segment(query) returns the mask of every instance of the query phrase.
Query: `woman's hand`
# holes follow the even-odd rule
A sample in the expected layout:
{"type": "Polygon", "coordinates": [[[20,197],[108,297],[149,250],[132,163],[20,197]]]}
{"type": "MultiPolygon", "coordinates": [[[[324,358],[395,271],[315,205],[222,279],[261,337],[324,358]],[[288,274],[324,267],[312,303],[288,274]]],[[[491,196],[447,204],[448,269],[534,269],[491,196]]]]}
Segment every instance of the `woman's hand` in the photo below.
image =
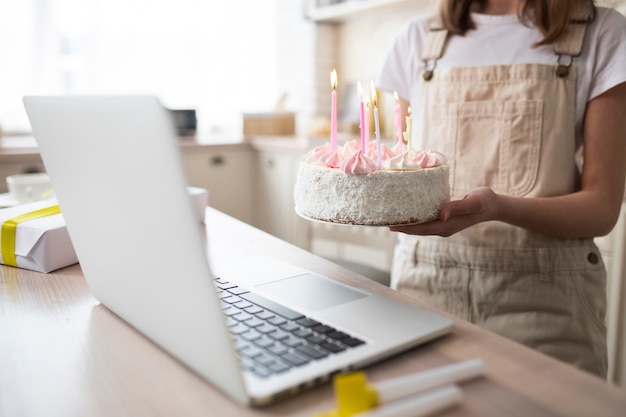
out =
{"type": "Polygon", "coordinates": [[[437,235],[447,237],[478,223],[497,219],[499,211],[501,210],[498,196],[494,191],[487,187],[480,187],[473,190],[460,200],[452,201],[446,204],[441,210],[439,219],[429,222],[416,225],[404,226],[392,226],[390,230],[416,235],[437,235]]]}

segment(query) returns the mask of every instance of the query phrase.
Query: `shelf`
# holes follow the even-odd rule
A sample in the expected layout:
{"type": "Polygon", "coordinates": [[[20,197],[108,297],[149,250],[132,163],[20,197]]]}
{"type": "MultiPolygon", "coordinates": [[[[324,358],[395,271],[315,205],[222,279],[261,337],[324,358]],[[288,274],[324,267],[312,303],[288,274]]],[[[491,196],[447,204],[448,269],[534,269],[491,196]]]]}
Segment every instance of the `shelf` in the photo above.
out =
{"type": "Polygon", "coordinates": [[[313,8],[308,12],[309,19],[316,22],[340,23],[352,17],[385,9],[411,4],[423,3],[430,0],[348,0],[343,2],[328,6],[313,8]]]}

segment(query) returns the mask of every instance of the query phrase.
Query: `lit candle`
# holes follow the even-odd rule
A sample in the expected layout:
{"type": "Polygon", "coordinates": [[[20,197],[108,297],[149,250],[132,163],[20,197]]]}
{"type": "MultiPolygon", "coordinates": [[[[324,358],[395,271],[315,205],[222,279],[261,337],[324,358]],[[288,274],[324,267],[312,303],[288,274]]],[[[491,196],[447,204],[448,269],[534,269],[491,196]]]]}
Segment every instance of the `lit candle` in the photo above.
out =
{"type": "Polygon", "coordinates": [[[360,103],[360,127],[361,149],[362,153],[365,153],[365,138],[364,131],[365,133],[364,122],[364,107],[363,92],[362,87],[360,82],[358,82],[358,91],[360,103]]]}
{"type": "Polygon", "coordinates": [[[337,78],[336,70],[334,68],[331,73],[331,80],[332,92],[331,115],[331,149],[336,151],[337,143],[337,100],[336,96],[337,78]]]}
{"type": "Polygon", "coordinates": [[[407,143],[407,151],[409,155],[410,158],[412,154],[412,116],[411,117],[412,110],[410,106],[408,109],[408,114],[406,117],[406,130],[404,133],[404,138],[407,143]]]}
{"type": "Polygon", "coordinates": [[[396,133],[397,139],[399,142],[399,149],[402,149],[403,139],[402,133],[401,118],[401,109],[399,101],[399,97],[396,91],[394,91],[394,96],[396,103],[394,107],[394,111],[396,115],[395,117],[396,133]]]}
{"type": "Polygon", "coordinates": [[[381,143],[380,136],[379,117],[377,103],[377,96],[375,86],[372,80],[371,85],[371,94],[374,111],[375,133],[376,137],[377,149],[377,153],[378,157],[377,164],[378,169],[381,169],[382,165],[381,143]]]}

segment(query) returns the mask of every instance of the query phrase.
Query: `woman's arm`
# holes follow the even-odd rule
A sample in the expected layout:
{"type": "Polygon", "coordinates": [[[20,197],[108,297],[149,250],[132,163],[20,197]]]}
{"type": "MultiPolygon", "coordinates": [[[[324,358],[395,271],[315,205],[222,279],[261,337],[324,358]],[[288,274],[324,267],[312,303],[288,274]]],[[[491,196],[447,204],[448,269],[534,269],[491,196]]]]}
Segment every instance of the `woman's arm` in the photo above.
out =
{"type": "Polygon", "coordinates": [[[448,236],[480,222],[496,220],[559,238],[589,238],[604,235],[610,232],[617,220],[624,194],[624,185],[626,173],[626,83],[622,83],[590,101],[587,106],[584,123],[584,164],[581,181],[581,190],[572,194],[555,197],[537,198],[521,198],[495,194],[490,188],[482,187],[471,191],[464,199],[451,202],[442,208],[439,220],[419,225],[395,227],[390,229],[411,234],[448,236]]]}

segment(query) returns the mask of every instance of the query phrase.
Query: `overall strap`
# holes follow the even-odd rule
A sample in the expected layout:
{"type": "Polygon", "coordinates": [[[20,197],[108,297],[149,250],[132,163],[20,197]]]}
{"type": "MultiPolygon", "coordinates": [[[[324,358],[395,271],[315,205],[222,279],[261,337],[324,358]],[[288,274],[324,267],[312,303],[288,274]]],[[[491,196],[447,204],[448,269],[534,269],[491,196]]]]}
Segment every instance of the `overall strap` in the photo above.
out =
{"type": "Polygon", "coordinates": [[[427,81],[431,79],[433,75],[437,60],[442,57],[445,47],[448,35],[448,30],[445,29],[438,17],[433,17],[429,23],[429,31],[426,38],[424,50],[422,52],[421,58],[425,65],[425,70],[422,76],[427,81]]]}
{"type": "Polygon", "coordinates": [[[560,77],[565,77],[569,74],[569,70],[573,62],[574,57],[578,57],[581,52],[584,40],[586,29],[588,25],[593,19],[593,11],[579,8],[574,14],[568,25],[567,31],[556,40],[554,51],[558,57],[556,73],[560,77]],[[569,62],[565,64],[561,63],[561,59],[565,55],[569,56],[569,62]]]}

